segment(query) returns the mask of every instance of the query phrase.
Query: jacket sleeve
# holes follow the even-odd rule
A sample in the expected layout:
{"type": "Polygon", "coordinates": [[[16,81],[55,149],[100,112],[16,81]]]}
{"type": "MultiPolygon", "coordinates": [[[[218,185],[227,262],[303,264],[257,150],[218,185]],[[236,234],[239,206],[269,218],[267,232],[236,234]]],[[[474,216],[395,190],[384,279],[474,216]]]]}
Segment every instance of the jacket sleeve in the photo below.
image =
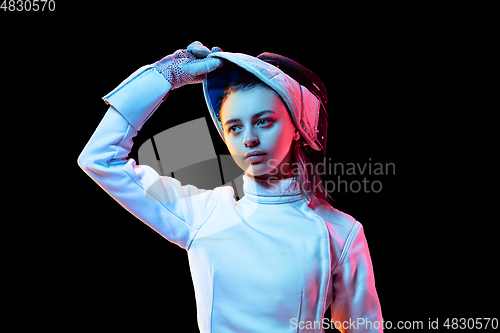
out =
{"type": "Polygon", "coordinates": [[[331,311],[332,321],[336,323],[336,327],[342,332],[383,332],[382,313],[376,289],[372,264],[367,242],[364,233],[362,225],[357,221],[348,236],[337,265],[332,273],[333,285],[333,301],[331,305],[331,311]]]}
{"type": "Polygon", "coordinates": [[[142,67],[125,80],[114,90],[103,98],[110,107],[78,158],[78,164],[96,183],[127,210],[167,239],[185,249],[189,247],[190,242],[209,214],[214,207],[220,193],[220,189],[202,190],[190,185],[182,186],[178,180],[170,177],[161,176],[153,169],[145,165],[136,165],[135,160],[127,158],[133,144],[132,140],[145,122],[165,99],[171,87],[170,83],[150,65],[142,67]]]}

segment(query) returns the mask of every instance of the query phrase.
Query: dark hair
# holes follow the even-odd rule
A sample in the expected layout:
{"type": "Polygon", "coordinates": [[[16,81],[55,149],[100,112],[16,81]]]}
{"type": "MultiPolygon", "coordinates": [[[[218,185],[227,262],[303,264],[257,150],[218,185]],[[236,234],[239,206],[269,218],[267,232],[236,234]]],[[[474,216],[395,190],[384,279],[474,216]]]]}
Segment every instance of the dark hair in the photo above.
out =
{"type": "MultiPolygon", "coordinates": [[[[287,190],[288,191],[294,186],[298,185],[304,197],[309,201],[314,198],[330,205],[333,199],[325,189],[323,183],[322,179],[317,169],[318,163],[322,162],[322,152],[313,150],[305,145],[305,142],[301,136],[298,140],[293,140],[291,145],[292,155],[292,166],[297,166],[292,171],[292,175],[296,177],[296,183],[292,182],[287,190]]],[[[225,88],[221,105],[225,102],[226,98],[232,93],[239,91],[247,91],[259,87],[272,89],[254,75],[248,72],[241,74],[237,81],[232,82],[225,88]]],[[[284,104],[293,123],[293,118],[287,104],[282,100],[284,104]]],[[[220,122],[220,111],[218,117],[220,122]]]]}
{"type": "MultiPolygon", "coordinates": [[[[225,88],[221,105],[225,102],[226,98],[232,93],[238,91],[246,91],[250,90],[254,88],[260,87],[272,89],[262,81],[252,74],[246,71],[241,71],[240,76],[236,81],[232,82],[225,88]]],[[[218,117],[220,123],[221,121],[220,112],[219,110],[218,117]]],[[[286,107],[286,103],[282,103],[285,105],[286,107]]],[[[222,111],[222,106],[221,109],[222,111]]],[[[287,109],[288,111],[288,106],[287,109]]]]}

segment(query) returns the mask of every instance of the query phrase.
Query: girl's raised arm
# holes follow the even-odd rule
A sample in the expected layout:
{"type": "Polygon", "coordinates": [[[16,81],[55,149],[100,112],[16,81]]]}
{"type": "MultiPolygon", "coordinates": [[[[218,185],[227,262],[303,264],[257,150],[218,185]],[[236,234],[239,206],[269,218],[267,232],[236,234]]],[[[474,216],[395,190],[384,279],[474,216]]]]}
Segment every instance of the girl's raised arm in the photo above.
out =
{"type": "Polygon", "coordinates": [[[171,89],[177,88],[185,84],[201,82],[203,75],[221,66],[221,60],[205,57],[211,52],[200,43],[196,42],[190,45],[187,50],[180,50],[151,65],[141,67],[111,92],[103,98],[110,107],[78,158],[78,164],[95,182],[126,209],[167,239],[183,248],[188,248],[193,237],[215,206],[222,189],[202,190],[190,185],[182,186],[178,180],[168,177],[161,177],[151,167],[139,165],[132,159],[126,159],[133,145],[133,139],[146,121],[165,99],[171,89]]]}

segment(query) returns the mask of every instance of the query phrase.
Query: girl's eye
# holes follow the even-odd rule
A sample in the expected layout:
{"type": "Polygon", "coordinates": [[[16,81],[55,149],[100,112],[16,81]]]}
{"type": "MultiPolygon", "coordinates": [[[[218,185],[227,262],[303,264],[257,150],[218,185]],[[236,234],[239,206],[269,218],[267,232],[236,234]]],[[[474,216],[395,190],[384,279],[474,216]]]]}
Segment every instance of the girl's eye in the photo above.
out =
{"type": "Polygon", "coordinates": [[[259,124],[259,123],[264,125],[264,126],[269,124],[270,122],[270,120],[266,118],[261,118],[263,119],[258,119],[260,120],[256,123],[259,124]]]}
{"type": "MultiPolygon", "coordinates": [[[[257,121],[257,125],[267,126],[268,125],[271,123],[271,120],[267,118],[262,118],[257,121]]],[[[235,125],[230,127],[229,126],[228,131],[229,133],[233,133],[233,132],[237,131],[240,126],[239,125],[235,125]]]]}

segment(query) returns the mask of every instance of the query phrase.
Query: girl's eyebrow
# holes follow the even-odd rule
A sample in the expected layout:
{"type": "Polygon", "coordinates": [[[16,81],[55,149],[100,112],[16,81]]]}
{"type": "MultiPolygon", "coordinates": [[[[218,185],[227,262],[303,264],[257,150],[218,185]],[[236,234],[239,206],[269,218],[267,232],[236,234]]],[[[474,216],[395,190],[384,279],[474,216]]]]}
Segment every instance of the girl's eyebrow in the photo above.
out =
{"type": "MultiPolygon", "coordinates": [[[[274,111],[270,110],[265,110],[257,113],[252,116],[252,119],[255,119],[266,113],[275,113],[274,111]]],[[[235,118],[227,120],[224,124],[224,126],[228,125],[229,123],[233,123],[241,120],[237,118],[235,118]]]]}

